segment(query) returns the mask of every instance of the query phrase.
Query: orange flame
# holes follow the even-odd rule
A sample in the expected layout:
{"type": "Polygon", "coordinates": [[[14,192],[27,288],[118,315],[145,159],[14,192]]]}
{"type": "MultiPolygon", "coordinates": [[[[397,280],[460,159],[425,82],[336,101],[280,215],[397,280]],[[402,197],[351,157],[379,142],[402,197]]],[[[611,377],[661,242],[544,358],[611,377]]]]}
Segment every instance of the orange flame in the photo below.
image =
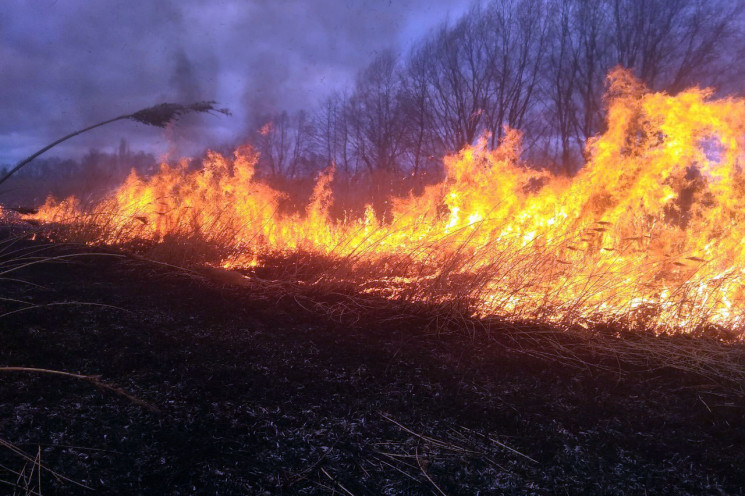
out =
{"type": "Polygon", "coordinates": [[[160,242],[170,237],[203,240],[225,249],[213,263],[228,267],[253,267],[265,257],[301,251],[335,258],[366,269],[366,291],[433,302],[466,295],[476,314],[584,325],[607,321],[664,331],[692,332],[717,325],[742,334],[745,314],[745,176],[742,171],[745,133],[745,99],[713,99],[710,90],[692,88],[675,96],[647,91],[623,69],[609,75],[608,130],[588,143],[586,166],[572,179],[527,168],[520,163],[520,133],[509,129],[497,150],[487,150],[486,139],[445,159],[446,181],[426,188],[422,195],[393,199],[392,220],[381,223],[371,207],[359,218],[336,220],[330,216],[332,168],[321,175],[304,213],[280,214],[276,211],[284,194],[253,177],[257,154],[249,147],[238,148],[233,159],[211,152],[200,170],[165,165],[150,179],[132,174],[111,197],[85,209],[73,197],[58,203],[49,199],[35,219],[85,228],[89,242],[118,243],[140,240],[160,242]]]}
{"type": "Polygon", "coordinates": [[[266,136],[270,134],[273,128],[273,126],[272,122],[268,122],[262,126],[259,130],[259,134],[262,136],[266,136]]]}

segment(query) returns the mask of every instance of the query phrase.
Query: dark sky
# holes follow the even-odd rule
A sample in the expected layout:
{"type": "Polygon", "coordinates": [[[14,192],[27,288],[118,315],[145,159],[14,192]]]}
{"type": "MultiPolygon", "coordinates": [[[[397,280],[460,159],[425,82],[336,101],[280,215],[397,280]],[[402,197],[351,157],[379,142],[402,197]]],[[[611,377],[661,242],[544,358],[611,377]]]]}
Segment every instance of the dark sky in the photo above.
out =
{"type": "Polygon", "coordinates": [[[459,17],[468,7],[470,0],[58,0],[2,0],[0,7],[0,110],[0,164],[11,164],[58,137],[95,122],[164,101],[186,102],[212,99],[233,110],[233,117],[207,116],[189,120],[170,132],[122,121],[74,139],[66,147],[53,150],[50,155],[79,155],[92,146],[110,152],[124,136],[134,147],[159,153],[195,153],[206,147],[240,141],[252,116],[270,110],[311,108],[328,92],[348,86],[359,68],[367,64],[377,51],[388,48],[403,52],[414,41],[445,20],[459,17]]]}

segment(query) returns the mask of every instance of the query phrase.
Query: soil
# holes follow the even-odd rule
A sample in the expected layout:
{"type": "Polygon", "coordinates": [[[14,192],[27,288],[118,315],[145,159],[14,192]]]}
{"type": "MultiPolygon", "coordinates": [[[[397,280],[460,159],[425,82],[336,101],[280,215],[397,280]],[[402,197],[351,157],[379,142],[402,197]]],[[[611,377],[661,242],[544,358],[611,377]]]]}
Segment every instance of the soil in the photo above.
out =
{"type": "MultiPolygon", "coordinates": [[[[35,303],[36,307],[0,318],[0,365],[41,368],[95,376],[132,397],[83,379],[32,372],[0,372],[0,439],[38,460],[48,469],[26,481],[13,473],[37,468],[8,446],[0,446],[0,494],[236,495],[241,494],[425,494],[742,494],[745,478],[745,402],[737,386],[661,368],[638,368],[588,350],[571,363],[540,349],[540,340],[524,339],[509,326],[488,331],[466,323],[439,325],[437,311],[390,305],[372,305],[341,314],[323,310],[278,288],[236,287],[125,257],[89,254],[33,265],[12,274],[18,281],[2,280],[2,297],[35,303]]],[[[80,248],[28,244],[16,249],[41,250],[45,256],[88,252],[80,248]]],[[[16,302],[0,301],[6,312],[18,307],[16,302]]]]}

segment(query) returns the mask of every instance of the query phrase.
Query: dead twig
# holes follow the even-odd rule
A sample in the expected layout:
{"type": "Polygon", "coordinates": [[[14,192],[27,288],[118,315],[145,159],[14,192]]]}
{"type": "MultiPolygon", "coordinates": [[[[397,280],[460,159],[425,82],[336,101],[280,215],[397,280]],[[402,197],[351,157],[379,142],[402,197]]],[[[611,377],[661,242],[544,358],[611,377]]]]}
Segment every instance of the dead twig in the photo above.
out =
{"type": "Polygon", "coordinates": [[[423,465],[418,453],[418,446],[415,449],[415,458],[419,467],[421,471],[424,476],[437,491],[441,496],[448,496],[442,490],[434,481],[428,473],[423,465]]]}
{"type": "Polygon", "coordinates": [[[160,413],[160,410],[155,406],[143,400],[132,395],[119,386],[107,383],[101,380],[100,376],[96,375],[85,375],[49,369],[26,367],[20,367],[6,366],[0,368],[0,372],[26,372],[47,374],[73,378],[88,382],[101,389],[104,389],[112,392],[127,399],[132,403],[147,409],[155,413],[160,413]]]}
{"type": "Polygon", "coordinates": [[[322,467],[319,469],[335,484],[346,494],[350,496],[355,496],[354,494],[345,487],[332,476],[322,467]]]}

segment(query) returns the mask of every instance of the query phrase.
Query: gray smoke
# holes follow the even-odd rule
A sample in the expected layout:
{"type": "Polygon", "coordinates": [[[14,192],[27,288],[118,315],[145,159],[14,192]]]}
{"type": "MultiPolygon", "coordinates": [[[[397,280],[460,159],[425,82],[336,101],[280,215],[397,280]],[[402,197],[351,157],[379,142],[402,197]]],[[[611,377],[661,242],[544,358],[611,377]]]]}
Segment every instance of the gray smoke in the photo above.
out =
{"type": "Polygon", "coordinates": [[[377,51],[391,47],[398,49],[447,17],[464,11],[470,0],[451,0],[432,6],[429,0],[374,1],[370,0],[252,0],[181,0],[175,1],[87,0],[9,0],[0,8],[0,109],[0,164],[12,163],[55,138],[88,124],[165,101],[183,102],[213,99],[233,110],[235,117],[193,116],[163,134],[132,123],[120,123],[80,137],[56,153],[78,156],[90,147],[113,148],[125,136],[135,148],[148,148],[162,152],[170,146],[186,153],[243,139],[248,125],[264,114],[284,109],[312,108],[325,92],[344,88],[377,51]]]}

